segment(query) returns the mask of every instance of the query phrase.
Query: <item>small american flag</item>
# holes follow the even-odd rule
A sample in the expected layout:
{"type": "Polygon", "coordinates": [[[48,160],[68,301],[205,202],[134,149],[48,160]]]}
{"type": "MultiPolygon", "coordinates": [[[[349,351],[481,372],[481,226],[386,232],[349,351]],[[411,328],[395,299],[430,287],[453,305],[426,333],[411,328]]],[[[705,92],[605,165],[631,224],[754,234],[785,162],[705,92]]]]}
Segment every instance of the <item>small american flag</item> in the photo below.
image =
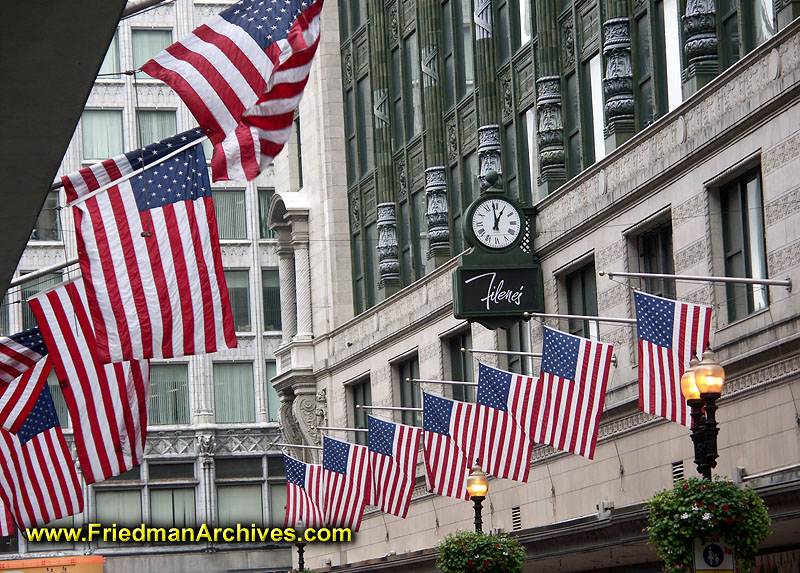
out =
{"type": "Polygon", "coordinates": [[[284,454],[284,459],[287,481],[287,494],[285,526],[297,528],[301,526],[316,528],[324,527],[323,515],[324,503],[324,487],[322,474],[323,470],[321,465],[307,464],[284,454]]]}
{"type": "Polygon", "coordinates": [[[690,412],[680,390],[680,379],[687,368],[694,352],[701,356],[709,338],[712,308],[708,306],[679,302],[636,291],[634,295],[637,321],[639,362],[638,370],[639,386],[639,410],[691,427],[690,412]]]}
{"type": "Polygon", "coordinates": [[[83,508],[82,490],[73,461],[61,430],[49,388],[45,385],[39,394],[33,408],[16,435],[0,428],[0,498],[13,514],[19,528],[43,525],[53,520],[80,512],[83,508]]]}
{"type": "Polygon", "coordinates": [[[426,474],[426,483],[428,491],[445,496],[469,500],[469,494],[466,487],[466,480],[471,471],[478,446],[478,412],[475,404],[458,402],[423,392],[423,451],[426,474]]]}
{"type": "Polygon", "coordinates": [[[419,445],[422,429],[395,423],[368,416],[369,438],[368,443],[375,505],[384,512],[404,518],[407,514],[414,488],[419,445]]]}
{"type": "Polygon", "coordinates": [[[0,337],[0,383],[10,383],[36,364],[41,358],[47,354],[47,349],[43,341],[40,330],[36,327],[7,337],[0,337]]]}
{"type": "Polygon", "coordinates": [[[0,427],[17,434],[20,427],[28,417],[37,400],[42,389],[47,383],[47,379],[52,369],[52,360],[48,356],[38,362],[19,377],[8,384],[0,384],[0,427]]]}
{"type": "Polygon", "coordinates": [[[211,352],[236,347],[235,329],[222,265],[218,234],[207,168],[201,144],[196,144],[141,172],[142,165],[148,166],[202,136],[199,130],[183,133],[62,177],[69,201],[89,197],[74,208],[80,266],[86,285],[87,300],[96,336],[98,357],[102,363],[151,358],[167,358],[211,352]],[[93,193],[108,185],[113,185],[102,193],[93,193]]]}
{"type": "Polygon", "coordinates": [[[348,443],[325,436],[323,442],[323,465],[325,481],[325,499],[324,521],[327,526],[348,527],[355,532],[359,529],[365,504],[366,495],[372,486],[369,464],[369,453],[367,447],[348,443]]]}
{"type": "Polygon", "coordinates": [[[60,285],[29,300],[48,347],[59,350],[50,353],[72,422],[76,448],[82,471],[87,485],[129,471],[142,461],[146,432],[149,385],[149,361],[134,361],[102,365],[95,352],[96,343],[86,304],[86,296],[82,279],[60,285]]]}
{"type": "Polygon", "coordinates": [[[319,40],[322,0],[240,0],[146,63],[141,70],[168,84],[183,100],[214,145],[212,164],[214,180],[253,179],[272,162],[289,138],[294,112],[302,97],[319,40]]]}
{"type": "Polygon", "coordinates": [[[544,334],[541,372],[533,400],[533,409],[536,426],[532,441],[550,445],[558,449],[575,453],[593,459],[600,417],[604,406],[605,392],[610,372],[613,345],[592,341],[555,330],[544,326],[544,334]]]}
{"type": "Polygon", "coordinates": [[[527,481],[530,468],[532,423],[531,396],[536,380],[530,377],[503,371],[481,363],[479,369],[477,403],[481,411],[481,421],[480,425],[481,445],[478,456],[484,470],[490,475],[518,481],[527,481]]]}

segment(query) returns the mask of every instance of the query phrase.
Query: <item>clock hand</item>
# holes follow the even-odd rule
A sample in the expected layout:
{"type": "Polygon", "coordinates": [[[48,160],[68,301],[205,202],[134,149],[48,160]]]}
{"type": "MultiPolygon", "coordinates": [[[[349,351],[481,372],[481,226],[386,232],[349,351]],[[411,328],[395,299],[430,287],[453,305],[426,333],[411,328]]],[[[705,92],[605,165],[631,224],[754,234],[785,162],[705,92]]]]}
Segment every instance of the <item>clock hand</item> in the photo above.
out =
{"type": "MultiPolygon", "coordinates": [[[[495,211],[493,215],[494,217],[493,231],[499,231],[499,222],[502,215],[502,209],[499,215],[496,212],[496,208],[493,210],[495,211]]],[[[494,205],[493,203],[493,207],[495,207],[494,205]]]]}

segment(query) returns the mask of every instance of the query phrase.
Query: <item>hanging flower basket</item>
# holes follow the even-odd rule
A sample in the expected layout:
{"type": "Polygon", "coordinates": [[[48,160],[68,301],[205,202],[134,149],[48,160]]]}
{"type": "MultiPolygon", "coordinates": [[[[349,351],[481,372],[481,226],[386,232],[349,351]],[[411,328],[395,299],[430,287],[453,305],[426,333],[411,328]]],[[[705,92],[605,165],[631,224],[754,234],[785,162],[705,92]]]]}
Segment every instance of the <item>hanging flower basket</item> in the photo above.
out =
{"type": "Polygon", "coordinates": [[[462,530],[449,535],[435,547],[439,552],[439,558],[436,563],[437,569],[443,573],[455,573],[474,572],[489,573],[502,572],[521,573],[525,554],[524,550],[516,540],[502,535],[488,535],[482,532],[462,530]]]}
{"type": "Polygon", "coordinates": [[[714,481],[697,478],[678,481],[673,489],[660,492],[646,503],[649,511],[647,532],[670,573],[682,573],[692,570],[694,551],[694,539],[711,540],[723,539],[736,556],[739,573],[750,573],[750,566],[760,544],[769,534],[770,520],[763,502],[751,488],[740,488],[733,483],[719,478],[714,481]]]}

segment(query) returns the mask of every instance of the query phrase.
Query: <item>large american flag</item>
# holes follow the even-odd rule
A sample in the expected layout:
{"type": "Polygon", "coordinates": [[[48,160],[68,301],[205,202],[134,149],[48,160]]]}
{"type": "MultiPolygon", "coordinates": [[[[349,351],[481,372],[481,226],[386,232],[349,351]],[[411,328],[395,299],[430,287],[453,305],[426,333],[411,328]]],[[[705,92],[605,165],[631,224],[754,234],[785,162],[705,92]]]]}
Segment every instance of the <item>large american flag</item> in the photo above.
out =
{"type": "Polygon", "coordinates": [[[422,430],[411,426],[390,422],[369,416],[368,421],[369,436],[368,443],[372,478],[374,502],[383,512],[406,518],[414,488],[420,438],[422,430]]]}
{"type": "Polygon", "coordinates": [[[423,392],[423,452],[426,474],[426,484],[428,491],[445,496],[469,500],[469,494],[466,487],[466,480],[476,459],[476,452],[478,448],[478,412],[476,405],[451,400],[423,392]]]}
{"type": "Polygon", "coordinates": [[[8,384],[0,384],[0,427],[12,432],[16,433],[27,418],[37,400],[42,389],[47,383],[48,377],[52,369],[52,361],[48,356],[37,362],[34,366],[8,384]]]}
{"type": "Polygon", "coordinates": [[[39,328],[37,327],[6,337],[0,337],[0,383],[10,383],[36,364],[41,358],[47,354],[47,349],[43,341],[39,328]]]}
{"type": "Polygon", "coordinates": [[[613,345],[594,341],[561,332],[547,327],[543,327],[544,334],[541,372],[533,400],[533,409],[536,425],[532,441],[550,445],[558,449],[575,453],[593,459],[600,417],[603,409],[607,383],[610,373],[613,345]]]}
{"type": "Polygon", "coordinates": [[[37,401],[16,435],[0,428],[0,498],[11,511],[19,528],[43,525],[53,520],[80,512],[83,508],[82,490],[73,461],[61,430],[49,388],[45,385],[37,397],[37,401]]]}
{"type": "Polygon", "coordinates": [[[366,446],[357,445],[323,436],[323,465],[325,480],[325,501],[324,520],[327,527],[348,527],[355,531],[359,529],[365,504],[366,495],[372,486],[369,464],[369,452],[366,446]]]}
{"type": "Polygon", "coordinates": [[[639,410],[691,427],[690,412],[680,390],[680,380],[695,352],[701,356],[709,338],[712,308],[708,306],[679,302],[640,292],[634,291],[637,322],[639,361],[638,371],[639,385],[639,410]]]}
{"type": "Polygon", "coordinates": [[[3,500],[2,496],[0,494],[0,537],[4,537],[12,535],[15,531],[13,515],[7,505],[3,500]]]}
{"type": "Polygon", "coordinates": [[[481,411],[480,430],[481,442],[477,456],[486,472],[490,475],[518,481],[527,481],[530,469],[531,452],[532,392],[536,380],[530,377],[503,371],[480,362],[478,381],[477,404],[481,411]]]}
{"type": "Polygon", "coordinates": [[[214,180],[253,179],[272,162],[289,138],[294,113],[300,102],[319,40],[321,0],[240,0],[146,63],[142,68],[148,75],[166,82],[181,97],[210,139],[214,147],[212,166],[214,180]]]}
{"type": "Polygon", "coordinates": [[[323,513],[324,507],[324,494],[323,471],[322,465],[307,464],[284,454],[287,483],[287,496],[285,520],[285,527],[306,527],[319,528],[324,527],[323,513]]]}
{"type": "Polygon", "coordinates": [[[151,358],[167,358],[211,352],[236,347],[235,331],[222,264],[217,228],[206,164],[201,144],[192,145],[161,163],[154,162],[202,137],[199,130],[183,133],[62,177],[69,201],[87,198],[75,206],[74,213],[80,264],[97,341],[97,354],[102,363],[151,358]],[[93,193],[109,185],[105,192],[93,193]]]}
{"type": "Polygon", "coordinates": [[[48,347],[55,350],[50,353],[72,422],[78,459],[87,485],[129,471],[142,461],[146,432],[149,385],[149,360],[133,361],[102,365],[97,357],[95,337],[88,312],[83,280],[79,280],[60,285],[29,300],[48,347]]]}

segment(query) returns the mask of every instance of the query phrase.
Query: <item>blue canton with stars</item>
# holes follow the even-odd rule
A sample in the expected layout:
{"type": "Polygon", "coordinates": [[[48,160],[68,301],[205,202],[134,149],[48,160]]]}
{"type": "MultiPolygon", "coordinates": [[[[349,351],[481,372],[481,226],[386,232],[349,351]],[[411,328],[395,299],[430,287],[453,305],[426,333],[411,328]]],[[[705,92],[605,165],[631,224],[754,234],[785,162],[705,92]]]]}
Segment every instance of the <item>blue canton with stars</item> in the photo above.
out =
{"type": "Polygon", "coordinates": [[[505,372],[484,364],[480,362],[479,369],[477,403],[504,411],[508,411],[508,399],[512,377],[511,373],[505,372]]]}
{"type": "Polygon", "coordinates": [[[368,446],[370,451],[393,457],[394,438],[396,429],[396,424],[368,416],[369,437],[368,446]]]}
{"type": "Polygon", "coordinates": [[[287,482],[294,484],[304,489],[305,489],[306,464],[290,457],[284,454],[284,461],[285,465],[287,482]]]}
{"type": "Polygon", "coordinates": [[[348,462],[350,450],[350,444],[324,435],[323,448],[323,467],[328,470],[347,475],[348,462]]]}
{"type": "Polygon", "coordinates": [[[438,433],[446,436],[450,436],[450,422],[453,404],[450,400],[423,392],[423,430],[438,433]]]}
{"type": "Polygon", "coordinates": [[[17,436],[22,444],[24,444],[35,436],[52,428],[60,426],[55,408],[48,385],[45,384],[30,413],[18,431],[17,436]]]}
{"type": "Polygon", "coordinates": [[[542,373],[548,373],[569,380],[575,380],[581,338],[544,327],[543,352],[541,368],[542,373]]]}
{"type": "Polygon", "coordinates": [[[34,327],[34,328],[11,335],[8,338],[36,352],[42,356],[48,355],[48,351],[46,347],[41,333],[39,327],[34,327]]]}
{"type": "Polygon", "coordinates": [[[139,150],[125,153],[134,171],[142,167],[142,151],[144,151],[144,159],[145,171],[130,179],[139,212],[164,206],[168,204],[211,196],[211,188],[206,161],[202,146],[198,144],[183,151],[161,163],[151,167],[149,165],[204,135],[201,129],[194,129],[168,138],[139,150]]]}
{"type": "Polygon", "coordinates": [[[290,29],[298,15],[307,7],[310,1],[292,0],[241,0],[234,5],[220,13],[219,16],[232,24],[241,28],[264,50],[271,44],[287,37],[290,29]]]}
{"type": "Polygon", "coordinates": [[[664,348],[672,348],[675,311],[675,302],[670,300],[636,291],[634,293],[636,311],[638,338],[664,348]]]}

